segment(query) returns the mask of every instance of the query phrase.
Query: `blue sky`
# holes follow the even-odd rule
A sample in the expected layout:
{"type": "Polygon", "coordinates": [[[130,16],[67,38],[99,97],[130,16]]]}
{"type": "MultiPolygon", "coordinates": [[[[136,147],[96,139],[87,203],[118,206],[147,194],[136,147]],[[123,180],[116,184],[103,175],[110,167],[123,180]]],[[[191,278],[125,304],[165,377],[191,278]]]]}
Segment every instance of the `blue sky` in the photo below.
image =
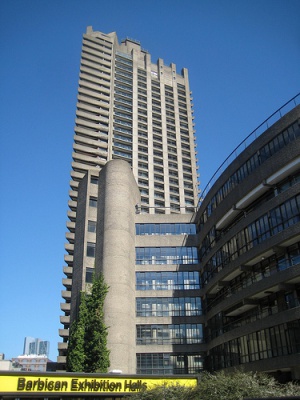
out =
{"type": "Polygon", "coordinates": [[[225,158],[252,130],[283,104],[300,91],[300,0],[156,0],[148,1],[138,0],[0,0],[0,41],[1,61],[0,99],[1,103],[0,170],[1,183],[0,212],[0,309],[1,313],[0,350],[9,359],[22,353],[25,335],[50,340],[50,358],[56,361],[58,336],[62,284],[64,251],[72,145],[82,34],[88,25],[105,33],[116,31],[120,40],[128,37],[139,40],[142,46],[150,52],[154,63],[159,56],[168,64],[174,61],[179,72],[183,67],[188,68],[193,99],[197,136],[200,178],[202,189],[225,158]]]}

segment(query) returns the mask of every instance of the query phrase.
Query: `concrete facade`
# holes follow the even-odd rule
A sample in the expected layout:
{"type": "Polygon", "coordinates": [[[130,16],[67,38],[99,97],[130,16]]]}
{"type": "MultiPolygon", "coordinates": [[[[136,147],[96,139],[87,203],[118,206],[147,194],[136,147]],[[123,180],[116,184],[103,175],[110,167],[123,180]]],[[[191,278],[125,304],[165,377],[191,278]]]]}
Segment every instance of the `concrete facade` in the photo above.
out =
{"type": "Polygon", "coordinates": [[[85,289],[94,268],[97,243],[95,223],[100,230],[97,205],[98,197],[98,179],[99,173],[109,160],[124,160],[129,164],[140,193],[136,208],[140,213],[170,215],[194,212],[198,199],[198,183],[192,102],[187,69],[177,72],[175,63],[168,66],[160,58],[155,64],[151,60],[151,56],[137,41],[126,39],[119,43],[116,33],[103,34],[89,27],[83,36],[73,150],[72,157],[71,185],[66,238],[67,239],[65,260],[62,296],[64,300],[61,304],[62,315],[59,320],[64,327],[58,331],[62,341],[58,346],[59,355],[57,361],[63,366],[66,360],[70,323],[77,315],[80,291],[85,289]]]}
{"type": "Polygon", "coordinates": [[[207,350],[205,367],[213,371],[222,369],[231,370],[241,367],[246,371],[262,371],[269,372],[282,381],[299,378],[300,322],[299,316],[300,294],[300,185],[300,106],[297,106],[264,132],[236,158],[220,176],[203,200],[196,217],[199,233],[199,255],[201,266],[201,278],[203,289],[203,304],[205,315],[205,335],[207,350]]]}
{"type": "Polygon", "coordinates": [[[196,257],[192,260],[186,256],[173,260],[168,252],[172,249],[192,248],[196,251],[198,242],[195,230],[192,234],[167,231],[138,234],[137,227],[151,226],[172,228],[177,227],[187,231],[193,224],[194,214],[142,214],[139,207],[140,193],[128,161],[112,160],[107,163],[100,172],[98,181],[97,216],[96,238],[88,235],[88,224],[95,218],[94,207],[86,207],[87,200],[95,193],[95,185],[90,183],[95,176],[96,171],[89,171],[79,185],[78,198],[77,221],[75,235],[74,269],[71,302],[72,308],[71,323],[76,316],[78,309],[81,289],[89,290],[87,268],[81,266],[88,262],[90,267],[94,263],[96,271],[102,272],[109,289],[105,302],[105,321],[108,328],[108,347],[110,351],[110,370],[120,370],[124,373],[188,373],[202,370],[204,348],[201,325],[203,321],[200,306],[194,311],[190,298],[195,302],[195,298],[199,299],[199,265],[196,257]],[[137,259],[136,249],[161,249],[166,254],[159,260],[150,255],[145,257],[142,262],[137,259]],[[86,257],[84,245],[93,238],[96,244],[94,257],[86,257]],[[142,279],[143,283],[137,286],[137,274],[148,274],[147,278],[142,279]],[[161,274],[168,274],[168,283],[163,284],[161,274]],[[137,307],[142,301],[145,312],[138,311],[137,307]],[[182,282],[175,283],[179,276],[182,282]],[[179,306],[180,298],[185,303],[179,306]],[[178,304],[172,305],[173,298],[178,304]]]}
{"type": "Polygon", "coordinates": [[[124,373],[132,373],[136,368],[135,345],[135,310],[134,306],[135,300],[135,272],[134,268],[135,258],[135,218],[136,206],[140,200],[140,194],[128,163],[122,160],[115,160],[107,163],[100,173],[99,180],[98,215],[95,264],[97,272],[102,273],[109,288],[104,307],[105,323],[109,327],[108,344],[110,351],[111,370],[120,370],[124,373]]]}

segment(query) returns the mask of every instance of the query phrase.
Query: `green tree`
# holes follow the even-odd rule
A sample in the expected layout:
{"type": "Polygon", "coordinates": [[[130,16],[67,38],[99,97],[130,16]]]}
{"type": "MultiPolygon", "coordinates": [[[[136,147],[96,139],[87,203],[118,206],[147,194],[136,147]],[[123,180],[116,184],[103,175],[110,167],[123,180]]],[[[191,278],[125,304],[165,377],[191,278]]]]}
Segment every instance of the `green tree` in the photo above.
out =
{"type": "Polygon", "coordinates": [[[67,361],[66,365],[67,371],[78,372],[84,371],[85,359],[85,345],[84,347],[85,339],[85,327],[87,322],[88,310],[87,312],[86,293],[82,291],[80,301],[79,314],[77,319],[71,324],[70,330],[68,346],[67,361]]]}
{"type": "Polygon", "coordinates": [[[108,287],[105,282],[102,273],[98,276],[94,275],[91,293],[82,292],[78,318],[71,324],[67,358],[67,371],[74,372],[107,372],[109,365],[109,351],[107,348],[107,338],[108,332],[104,322],[104,314],[103,309],[104,305],[104,301],[108,291],[108,287]]]}
{"type": "Polygon", "coordinates": [[[104,301],[108,291],[108,287],[105,282],[102,273],[98,277],[93,279],[93,283],[91,295],[88,297],[87,306],[89,314],[88,315],[88,324],[85,331],[85,365],[84,372],[107,372],[109,365],[109,351],[107,348],[107,337],[108,333],[107,328],[104,322],[104,314],[103,309],[104,305],[104,301]]]}

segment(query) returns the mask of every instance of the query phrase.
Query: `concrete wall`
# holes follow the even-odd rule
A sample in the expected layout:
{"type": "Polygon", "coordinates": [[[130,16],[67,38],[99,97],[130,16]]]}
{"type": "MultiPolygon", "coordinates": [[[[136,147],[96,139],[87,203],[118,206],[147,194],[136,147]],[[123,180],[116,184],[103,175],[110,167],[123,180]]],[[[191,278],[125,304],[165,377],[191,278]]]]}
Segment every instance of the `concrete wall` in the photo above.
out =
{"type": "Polygon", "coordinates": [[[108,338],[108,347],[110,351],[110,370],[118,369],[125,373],[136,373],[135,336],[135,206],[140,200],[139,191],[128,163],[122,160],[112,160],[100,171],[99,180],[98,213],[97,222],[96,257],[96,273],[102,272],[109,289],[104,305],[105,322],[109,329],[108,338]]]}

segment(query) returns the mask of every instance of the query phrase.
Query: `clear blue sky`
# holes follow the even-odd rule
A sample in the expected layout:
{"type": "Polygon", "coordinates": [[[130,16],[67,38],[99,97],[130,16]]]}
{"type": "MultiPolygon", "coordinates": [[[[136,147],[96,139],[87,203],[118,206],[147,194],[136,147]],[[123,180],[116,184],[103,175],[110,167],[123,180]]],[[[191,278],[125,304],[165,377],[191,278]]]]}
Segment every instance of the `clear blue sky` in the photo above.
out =
{"type": "Polygon", "coordinates": [[[300,0],[294,0],[131,0],[0,0],[0,54],[1,148],[0,169],[1,176],[0,239],[0,314],[1,318],[0,349],[8,359],[22,353],[24,336],[31,336],[49,340],[51,344],[50,358],[56,361],[58,336],[62,283],[64,250],[72,143],[82,35],[88,25],[106,33],[116,30],[119,40],[129,37],[137,40],[151,53],[153,63],[160,57],[168,64],[174,61],[179,72],[184,66],[189,69],[190,82],[193,93],[201,182],[202,189],[219,165],[242,139],[281,105],[300,91],[300,0]]]}

